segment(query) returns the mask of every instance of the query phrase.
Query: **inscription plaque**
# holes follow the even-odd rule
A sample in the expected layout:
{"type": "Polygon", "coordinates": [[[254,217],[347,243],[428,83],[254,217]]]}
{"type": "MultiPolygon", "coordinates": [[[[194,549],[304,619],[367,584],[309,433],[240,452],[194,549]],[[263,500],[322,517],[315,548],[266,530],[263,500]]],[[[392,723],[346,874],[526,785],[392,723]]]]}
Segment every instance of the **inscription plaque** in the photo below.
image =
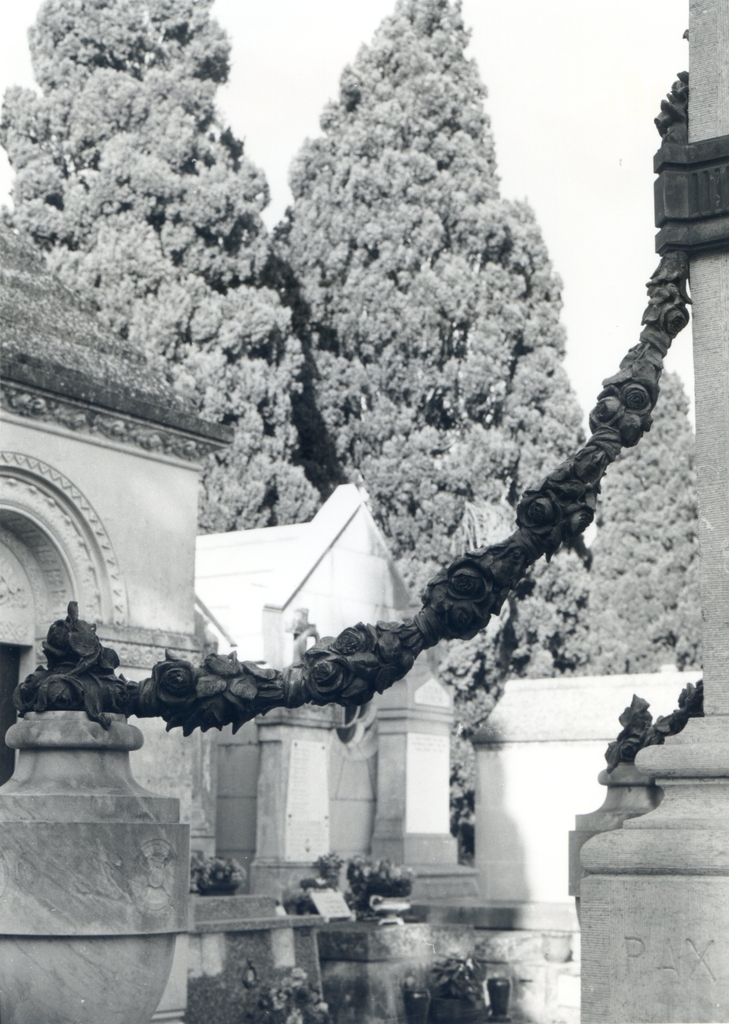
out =
{"type": "Polygon", "coordinates": [[[315,890],[309,890],[310,895],[319,914],[328,919],[350,919],[352,914],[344,899],[342,893],[334,890],[329,889],[315,890]]]}
{"type": "Polygon", "coordinates": [[[449,796],[450,744],[448,736],[412,732],[407,735],[406,770],[406,832],[422,834],[449,834],[449,796]]]}
{"type": "Polygon", "coordinates": [[[327,744],[319,741],[294,740],[291,745],[286,805],[285,834],[285,861],[290,862],[312,862],[322,855],[328,853],[330,840],[329,827],[328,756],[327,744]]]}

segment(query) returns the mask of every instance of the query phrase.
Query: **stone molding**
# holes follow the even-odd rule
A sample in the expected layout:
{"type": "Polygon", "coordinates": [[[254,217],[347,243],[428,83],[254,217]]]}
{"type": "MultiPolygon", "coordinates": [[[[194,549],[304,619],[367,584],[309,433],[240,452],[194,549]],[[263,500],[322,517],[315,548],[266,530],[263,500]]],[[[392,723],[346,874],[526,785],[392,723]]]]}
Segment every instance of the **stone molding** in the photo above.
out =
{"type": "Polygon", "coordinates": [[[134,446],[153,454],[170,456],[190,462],[200,462],[208,455],[224,446],[220,441],[202,439],[166,426],[148,424],[129,415],[93,407],[87,403],[54,396],[35,388],[2,381],[0,385],[0,408],[19,416],[37,422],[50,423],[77,433],[106,438],[110,441],[134,446]]]}
{"type": "Polygon", "coordinates": [[[132,668],[138,668],[146,671],[150,670],[155,663],[164,659],[166,650],[171,651],[183,658],[200,655],[200,648],[196,644],[194,638],[188,635],[151,630],[135,629],[131,635],[128,629],[114,630],[101,623],[97,630],[100,641],[114,646],[122,666],[132,668]]]}
{"type": "Polygon", "coordinates": [[[110,620],[116,625],[123,625],[127,618],[126,596],[118,564],[111,541],[98,515],[80,490],[62,473],[38,459],[15,452],[1,451],[0,456],[0,477],[4,481],[7,498],[4,506],[19,515],[29,514],[36,523],[46,524],[49,530],[49,540],[61,546],[84,590],[84,606],[93,611],[92,618],[98,621],[110,620]]]}

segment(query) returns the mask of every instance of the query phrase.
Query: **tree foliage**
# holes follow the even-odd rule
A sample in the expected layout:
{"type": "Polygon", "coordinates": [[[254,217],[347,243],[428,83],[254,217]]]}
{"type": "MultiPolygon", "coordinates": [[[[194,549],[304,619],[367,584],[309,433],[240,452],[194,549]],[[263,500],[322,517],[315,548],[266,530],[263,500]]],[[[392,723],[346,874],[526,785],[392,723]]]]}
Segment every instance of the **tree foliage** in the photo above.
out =
{"type": "Polygon", "coordinates": [[[598,535],[592,547],[593,558],[590,600],[591,640],[591,669],[594,674],[657,671],[666,662],[682,669],[701,666],[701,634],[698,523],[693,430],[687,416],[688,403],[679,377],[670,373],[663,376],[652,428],[636,448],[625,452],[608,472],[598,513],[598,535]]]}
{"type": "MultiPolygon", "coordinates": [[[[323,110],[321,136],[304,144],[289,175],[294,202],[276,236],[273,269],[291,307],[307,360],[304,387],[294,404],[295,415],[308,424],[301,441],[302,461],[322,491],[342,478],[363,478],[376,516],[413,590],[469,541],[464,522],[474,508],[487,526],[477,543],[493,543],[512,528],[517,497],[571,452],[581,439],[581,414],[563,368],[564,334],[560,322],[560,287],[533,214],[526,203],[506,201],[499,194],[492,134],[483,105],[485,93],[476,65],[465,53],[469,38],[458,5],[447,0],[401,0],[341,77],[339,97],[323,110]]],[[[581,605],[586,587],[584,564],[573,553],[556,558],[547,575],[539,567],[523,585],[528,594],[485,633],[466,644],[452,644],[443,667],[446,680],[457,683],[457,707],[462,726],[475,727],[490,709],[504,679],[511,674],[551,674],[583,663],[581,605]]],[[[452,777],[465,811],[453,811],[467,827],[470,771],[458,742],[452,777]]]]}
{"type": "Polygon", "coordinates": [[[484,89],[474,63],[463,53],[469,39],[457,6],[446,0],[399,0],[394,15],[384,20],[372,41],[342,73],[338,100],[327,105],[321,120],[323,135],[305,144],[290,171],[294,203],[277,235],[278,258],[290,268],[289,293],[307,358],[307,385],[298,401],[316,409],[315,425],[301,451],[311,473],[362,475],[379,519],[409,580],[417,586],[447,557],[468,501],[513,503],[523,487],[535,483],[549,465],[565,456],[578,440],[580,414],[562,365],[565,338],[559,322],[560,288],[530,208],[499,198],[492,136],[483,106],[484,89]]]}
{"type": "MultiPolygon", "coordinates": [[[[573,450],[581,437],[580,412],[563,368],[564,334],[559,322],[560,288],[530,208],[499,197],[492,134],[482,105],[485,92],[475,64],[464,55],[468,40],[458,6],[446,0],[402,0],[341,78],[339,99],[326,107],[321,122],[323,136],[305,143],[290,172],[294,203],[277,235],[276,254],[290,269],[288,293],[307,358],[308,380],[300,401],[317,409],[317,430],[302,447],[304,456],[323,473],[328,466],[363,477],[376,513],[408,580],[417,587],[465,541],[464,518],[475,508],[486,525],[476,543],[491,543],[513,527],[513,506],[522,491],[573,450]]],[[[523,586],[535,596],[516,606],[486,635],[458,648],[450,673],[468,676],[467,691],[488,690],[508,673],[538,670],[546,675],[578,663],[580,658],[556,632],[574,627],[574,605],[566,606],[585,571],[579,558],[558,558],[548,580],[538,569],[523,586]]]]}
{"type": "Polygon", "coordinates": [[[212,0],[46,0],[29,35],[33,67],[41,93],[15,87],[5,92],[0,137],[15,171],[13,222],[46,250],[50,267],[95,305],[103,322],[120,335],[166,362],[175,384],[190,391],[204,415],[235,425],[233,450],[212,461],[207,473],[201,523],[208,529],[251,527],[307,518],[315,509],[318,495],[295,462],[296,432],[291,422],[290,399],[298,387],[301,349],[289,330],[290,315],[273,291],[260,287],[260,269],[266,258],[266,240],[260,214],[269,196],[264,176],[245,155],[242,142],[218,122],[214,102],[216,89],[228,79],[230,43],[209,14],[212,0]]]}

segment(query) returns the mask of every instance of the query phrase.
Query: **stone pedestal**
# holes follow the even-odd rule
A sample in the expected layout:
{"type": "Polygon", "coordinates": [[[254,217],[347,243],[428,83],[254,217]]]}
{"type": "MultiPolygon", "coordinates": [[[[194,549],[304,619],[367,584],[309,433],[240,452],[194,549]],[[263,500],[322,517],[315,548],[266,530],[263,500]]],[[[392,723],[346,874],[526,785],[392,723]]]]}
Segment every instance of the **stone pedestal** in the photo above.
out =
{"type": "Polygon", "coordinates": [[[581,881],[583,948],[582,976],[584,1021],[617,1021],[697,1022],[729,1020],[729,797],[729,743],[725,724],[720,717],[691,720],[684,731],[661,746],[647,748],[639,753],[635,765],[654,776],[665,794],[660,806],[649,814],[625,821],[622,829],[595,836],[582,847],[582,865],[588,873],[581,881]]]}
{"type": "Polygon", "coordinates": [[[334,1024],[385,1024],[407,1020],[403,995],[403,985],[407,976],[415,979],[417,989],[428,987],[430,967],[437,957],[473,955],[475,941],[473,929],[467,926],[433,926],[429,924],[407,924],[403,926],[380,927],[374,923],[330,923],[319,930],[318,937],[324,999],[328,1003],[334,1024]]]}
{"type": "Polygon", "coordinates": [[[450,766],[450,735],[453,719],[451,696],[436,679],[434,662],[423,656],[407,676],[382,694],[378,705],[378,771],[377,806],[372,839],[372,856],[411,866],[416,871],[413,898],[478,896],[475,871],[458,866],[457,841],[450,833],[449,790],[450,766]]]}
{"type": "Polygon", "coordinates": [[[179,801],[150,794],[134,781],[129,766],[129,751],[142,745],[141,733],[115,714],[108,732],[81,712],[28,714],[7,732],[7,745],[20,751],[14,776],[0,791],[0,1016],[4,1024],[36,1021],[45,1024],[146,1024],[160,1001],[172,964],[176,933],[186,931],[189,878],[188,827],[179,823],[179,801]]]}
{"type": "MultiPolygon", "coordinates": [[[[691,719],[684,731],[661,746],[640,751],[635,766],[653,775],[665,794],[661,805],[649,814],[626,821],[622,829],[595,836],[582,847],[582,865],[589,874],[581,882],[583,941],[582,1000],[584,1022],[729,1022],[729,687],[726,676],[729,659],[729,501],[729,251],[691,256],[699,509],[705,719],[691,719]]],[[[690,66],[689,143],[729,134],[729,5],[726,0],[690,0],[690,66]]]]}
{"type": "Polygon", "coordinates": [[[605,769],[598,774],[598,782],[607,788],[604,802],[599,809],[590,813],[575,815],[575,829],[569,833],[569,894],[576,898],[578,917],[580,912],[580,882],[585,873],[580,862],[580,852],[585,843],[595,835],[621,828],[626,820],[648,813],[659,805],[664,794],[651,777],[640,771],[632,764],[619,763],[610,773],[605,769]]]}
{"type": "Polygon", "coordinates": [[[279,900],[285,889],[297,886],[300,879],[312,875],[312,864],[320,855],[330,852],[329,811],[329,747],[332,729],[337,721],[338,708],[305,706],[295,710],[274,710],[258,721],[260,753],[257,799],[256,854],[250,869],[250,889],[252,894],[273,896],[279,900]]]}

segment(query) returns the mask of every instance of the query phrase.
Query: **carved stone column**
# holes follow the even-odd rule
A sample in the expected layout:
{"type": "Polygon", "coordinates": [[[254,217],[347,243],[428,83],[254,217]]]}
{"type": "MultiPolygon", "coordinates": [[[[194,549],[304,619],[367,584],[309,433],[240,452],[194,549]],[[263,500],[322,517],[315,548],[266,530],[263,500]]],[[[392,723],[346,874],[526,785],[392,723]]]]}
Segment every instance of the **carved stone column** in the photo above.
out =
{"type": "MultiPolygon", "coordinates": [[[[706,717],[691,720],[681,734],[640,752],[635,765],[653,775],[666,795],[658,810],[625,822],[623,828],[591,839],[582,849],[582,865],[590,874],[582,880],[582,1020],[587,1021],[729,1021],[729,652],[729,251],[712,251],[691,256],[698,466],[702,568],[701,574],[706,717]]],[[[690,0],[690,66],[689,143],[729,134],[729,2],[725,0],[690,0]]]]}
{"type": "Polygon", "coordinates": [[[337,721],[337,709],[333,707],[306,707],[296,709],[276,709],[258,720],[260,755],[257,794],[257,820],[256,853],[250,869],[250,889],[253,894],[280,898],[287,888],[296,887],[300,879],[312,875],[312,863],[320,856],[330,851],[329,749],[332,731],[337,721]]]}

